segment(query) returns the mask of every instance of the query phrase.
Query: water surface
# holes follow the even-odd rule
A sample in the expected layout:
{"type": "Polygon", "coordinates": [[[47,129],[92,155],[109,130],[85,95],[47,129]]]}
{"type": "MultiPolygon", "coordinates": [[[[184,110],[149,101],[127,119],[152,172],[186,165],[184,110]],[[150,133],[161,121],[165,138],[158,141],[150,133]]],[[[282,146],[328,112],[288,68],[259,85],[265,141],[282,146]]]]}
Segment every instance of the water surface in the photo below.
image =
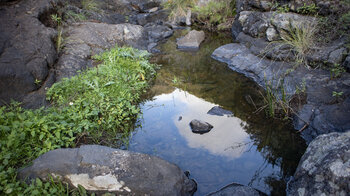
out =
{"type": "Polygon", "coordinates": [[[283,195],[285,191],[285,182],[294,172],[301,156],[305,150],[305,144],[292,128],[290,122],[267,119],[263,112],[257,112],[258,108],[262,105],[261,88],[248,78],[232,71],[224,64],[210,58],[211,53],[219,46],[232,41],[224,35],[218,35],[206,33],[207,37],[200,50],[196,52],[184,52],[176,49],[175,39],[186,32],[177,31],[173,37],[161,46],[161,51],[165,52],[152,60],[163,66],[158,72],[156,82],[146,95],[145,102],[141,105],[143,116],[139,121],[141,127],[136,129],[130,140],[129,150],[155,155],[178,165],[182,170],[190,172],[192,178],[198,182],[198,189],[195,195],[205,195],[233,182],[250,186],[272,195],[283,195]],[[215,126],[208,134],[198,134],[192,133],[189,124],[192,119],[203,120],[215,126]],[[206,114],[213,106],[219,106],[234,113],[232,115],[217,116],[206,114]]]}

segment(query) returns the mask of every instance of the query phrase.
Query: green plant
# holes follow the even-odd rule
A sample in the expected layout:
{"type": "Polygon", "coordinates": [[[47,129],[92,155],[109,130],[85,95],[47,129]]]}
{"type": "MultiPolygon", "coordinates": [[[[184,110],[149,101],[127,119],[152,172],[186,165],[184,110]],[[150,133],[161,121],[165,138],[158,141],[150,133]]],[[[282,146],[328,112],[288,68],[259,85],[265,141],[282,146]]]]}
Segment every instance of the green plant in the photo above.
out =
{"type": "Polygon", "coordinates": [[[51,17],[52,20],[56,22],[57,26],[60,26],[62,23],[62,18],[57,14],[52,14],[51,17]]]}
{"type": "Polygon", "coordinates": [[[308,15],[316,15],[319,9],[319,7],[317,7],[315,3],[309,4],[308,6],[305,2],[302,7],[297,8],[297,13],[308,15]]]}
{"type": "Polygon", "coordinates": [[[170,1],[166,1],[163,5],[165,9],[169,9],[170,11],[169,18],[174,21],[177,17],[182,17],[186,16],[187,10],[192,8],[197,2],[199,0],[168,0],[170,1]]]}
{"type": "Polygon", "coordinates": [[[332,94],[332,96],[338,98],[342,96],[344,92],[340,91],[341,92],[333,91],[332,94]]]}
{"type": "Polygon", "coordinates": [[[285,44],[291,47],[292,47],[292,51],[296,58],[297,65],[298,64],[305,64],[308,68],[308,64],[306,60],[306,56],[309,51],[314,47],[315,43],[315,38],[316,26],[313,22],[308,25],[300,25],[296,27],[293,27],[289,21],[289,27],[288,31],[282,31],[281,34],[282,44],[285,44]]]}
{"type": "Polygon", "coordinates": [[[197,16],[197,20],[198,18],[199,22],[205,25],[205,27],[211,30],[215,29],[216,26],[227,21],[228,18],[233,18],[235,14],[235,1],[229,0],[223,0],[221,1],[211,1],[205,6],[201,6],[203,7],[196,6],[193,10],[193,11],[197,16]]]}
{"type": "Polygon", "coordinates": [[[62,33],[63,35],[63,29],[60,27],[59,26],[56,40],[56,47],[58,54],[62,48],[64,39],[63,38],[62,33]]]}
{"type": "MultiPolygon", "coordinates": [[[[0,195],[4,194],[17,195],[23,194],[32,195],[60,195],[75,194],[70,190],[68,194],[66,186],[58,182],[42,183],[39,179],[30,186],[16,180],[17,169],[24,166],[40,155],[50,150],[65,147],[74,147],[84,137],[85,141],[117,147],[125,141],[133,127],[133,123],[139,113],[138,104],[140,100],[140,96],[148,85],[148,81],[155,75],[155,65],[149,63],[147,59],[149,55],[147,52],[129,48],[115,48],[94,58],[103,63],[97,68],[88,69],[69,79],[67,78],[53,85],[47,92],[47,97],[51,102],[52,107],[33,110],[28,110],[21,108],[19,103],[13,103],[8,106],[0,106],[0,195]]],[[[83,190],[78,189],[77,195],[83,190]]]]}
{"type": "Polygon", "coordinates": [[[340,64],[334,64],[330,69],[330,75],[331,79],[337,78],[340,77],[343,72],[345,72],[344,66],[343,68],[340,64]]]}
{"type": "Polygon", "coordinates": [[[75,13],[74,11],[70,10],[66,12],[65,15],[64,14],[66,20],[69,19],[73,20],[74,22],[78,22],[87,20],[87,18],[84,13],[75,13]]]}
{"type": "Polygon", "coordinates": [[[290,116],[291,112],[290,102],[291,98],[286,94],[285,89],[283,85],[283,80],[278,81],[277,85],[276,86],[278,87],[274,87],[271,81],[266,81],[265,79],[265,83],[266,89],[265,94],[261,93],[263,100],[265,104],[260,110],[265,109],[267,115],[272,118],[276,117],[277,114],[285,119],[286,119],[290,116]]]}
{"type": "Polygon", "coordinates": [[[83,9],[93,11],[98,12],[100,11],[99,4],[94,0],[82,0],[81,2],[83,9]]]}
{"type": "Polygon", "coordinates": [[[288,5],[283,5],[279,6],[278,3],[276,9],[278,13],[286,13],[290,11],[290,9],[288,5]]]}
{"type": "Polygon", "coordinates": [[[35,79],[34,83],[37,85],[41,85],[40,84],[42,81],[38,79],[35,79]]]}

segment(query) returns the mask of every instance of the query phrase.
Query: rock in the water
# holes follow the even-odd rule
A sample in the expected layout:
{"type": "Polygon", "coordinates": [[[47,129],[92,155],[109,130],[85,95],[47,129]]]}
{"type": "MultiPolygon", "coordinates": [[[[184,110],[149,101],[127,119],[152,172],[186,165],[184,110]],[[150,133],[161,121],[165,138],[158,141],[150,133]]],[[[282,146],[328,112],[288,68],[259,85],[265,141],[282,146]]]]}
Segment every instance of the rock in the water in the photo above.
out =
{"type": "Polygon", "coordinates": [[[191,30],[186,36],[185,36],[177,40],[177,46],[179,49],[190,50],[198,50],[201,43],[204,39],[205,37],[205,33],[202,31],[191,30]]]}
{"type": "Polygon", "coordinates": [[[75,187],[79,184],[90,192],[99,192],[97,193],[110,192],[123,195],[191,195],[195,188],[195,182],[189,179],[179,167],[154,156],[95,145],[86,145],[79,148],[57,149],[44,154],[35,160],[32,166],[19,170],[19,177],[23,180],[27,178],[32,179],[38,177],[44,180],[50,175],[55,177],[59,177],[64,181],[75,187]]]}
{"type": "Polygon", "coordinates": [[[226,186],[218,191],[215,192],[208,195],[209,196],[261,196],[266,195],[250,187],[234,183],[231,184],[226,186]]]}
{"type": "Polygon", "coordinates": [[[195,119],[190,122],[190,126],[193,133],[197,133],[202,134],[209,132],[213,127],[212,125],[206,122],[199,120],[195,119]]]}
{"type": "Polygon", "coordinates": [[[350,192],[350,188],[349,184],[350,180],[350,131],[345,133],[333,133],[325,135],[321,135],[311,142],[301,160],[294,176],[294,178],[289,184],[287,192],[289,196],[300,195],[308,196],[315,195],[348,195],[350,192]]]}
{"type": "Polygon", "coordinates": [[[233,114],[232,112],[224,109],[219,106],[214,106],[214,107],[210,109],[207,113],[207,114],[220,116],[229,115],[227,116],[232,116],[233,114]]]}

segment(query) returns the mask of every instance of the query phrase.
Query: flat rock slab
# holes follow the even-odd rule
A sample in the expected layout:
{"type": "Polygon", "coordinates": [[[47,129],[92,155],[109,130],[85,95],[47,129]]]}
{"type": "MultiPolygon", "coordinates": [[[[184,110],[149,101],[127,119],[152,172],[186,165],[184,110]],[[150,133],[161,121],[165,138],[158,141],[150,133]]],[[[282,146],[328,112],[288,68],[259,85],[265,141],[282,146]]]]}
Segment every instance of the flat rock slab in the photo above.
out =
{"type": "Polygon", "coordinates": [[[187,50],[198,50],[200,45],[203,40],[204,42],[205,37],[205,33],[202,31],[191,30],[186,36],[185,36],[177,40],[177,45],[178,49],[187,50]]]}
{"type": "Polygon", "coordinates": [[[350,131],[345,133],[333,133],[319,136],[311,142],[301,160],[294,176],[294,178],[289,184],[289,190],[287,190],[288,195],[300,195],[309,196],[317,194],[318,195],[348,195],[350,192],[350,188],[349,184],[350,180],[350,131]]]}
{"type": "Polygon", "coordinates": [[[190,126],[193,133],[197,133],[202,134],[209,132],[213,127],[212,125],[206,122],[199,120],[195,119],[190,122],[190,126]]]}
{"type": "Polygon", "coordinates": [[[66,41],[63,48],[61,57],[59,59],[56,66],[56,79],[59,80],[66,77],[71,77],[77,74],[78,71],[92,66],[92,61],[91,57],[113,47],[116,45],[121,46],[125,45],[140,49],[146,49],[147,47],[146,35],[142,26],[129,24],[109,24],[90,22],[83,22],[74,24],[65,29],[66,41]]]}
{"type": "Polygon", "coordinates": [[[127,151],[96,145],[85,145],[78,148],[57,149],[46,153],[37,158],[32,165],[19,171],[19,179],[29,179],[40,178],[47,181],[48,175],[59,178],[74,187],[80,185],[90,192],[100,193],[110,192],[123,195],[190,195],[197,189],[194,181],[189,179],[179,167],[175,165],[156,157],[144,154],[127,151]]]}
{"type": "MultiPolygon", "coordinates": [[[[305,88],[306,98],[306,104],[302,106],[297,113],[298,117],[294,117],[294,127],[298,130],[302,128],[306,122],[309,126],[301,133],[304,139],[309,142],[319,135],[334,132],[344,132],[350,129],[350,73],[342,73],[342,77],[331,80],[329,71],[319,69],[309,70],[303,66],[297,66],[294,71],[285,76],[287,71],[293,68],[293,64],[287,62],[271,60],[259,57],[253,52],[255,48],[260,48],[258,39],[252,39],[250,49],[243,44],[235,43],[225,45],[220,47],[213,52],[212,58],[225,63],[233,70],[243,74],[252,79],[260,85],[266,88],[266,81],[271,82],[275,88],[283,77],[283,86],[287,95],[294,95],[301,87],[305,88]],[[332,96],[332,92],[343,92],[343,96],[339,99],[332,96]]],[[[250,37],[243,33],[239,33],[238,37],[250,37]]]]}
{"type": "Polygon", "coordinates": [[[219,106],[214,106],[214,107],[210,109],[210,110],[206,113],[211,115],[222,116],[226,115],[228,116],[232,116],[233,114],[232,112],[224,109],[219,106]]]}
{"type": "Polygon", "coordinates": [[[255,189],[248,186],[241,185],[239,184],[233,183],[231,184],[226,186],[218,191],[215,192],[208,195],[206,196],[263,196],[266,194],[264,194],[259,191],[255,190],[255,189]]]}

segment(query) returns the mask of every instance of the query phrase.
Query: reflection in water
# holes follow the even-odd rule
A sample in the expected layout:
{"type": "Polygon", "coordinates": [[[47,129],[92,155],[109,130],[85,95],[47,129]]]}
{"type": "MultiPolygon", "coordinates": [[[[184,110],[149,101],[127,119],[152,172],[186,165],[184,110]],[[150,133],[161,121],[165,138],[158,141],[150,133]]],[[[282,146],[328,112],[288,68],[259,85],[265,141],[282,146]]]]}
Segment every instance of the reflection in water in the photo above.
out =
{"type": "Polygon", "coordinates": [[[293,174],[300,158],[306,148],[302,139],[294,131],[288,122],[266,119],[264,113],[254,113],[261,102],[260,89],[254,82],[228,69],[226,65],[212,60],[209,56],[215,48],[231,41],[222,37],[218,38],[214,35],[207,37],[200,50],[194,53],[184,52],[176,50],[175,38],[182,32],[176,32],[176,35],[163,45],[161,49],[166,53],[158,56],[153,61],[162,65],[154,85],[146,96],[146,101],[141,106],[143,117],[140,121],[142,128],[137,129],[130,140],[129,150],[151,154],[155,155],[176,164],[184,171],[190,171],[191,175],[198,183],[198,190],[194,195],[203,195],[217,190],[233,182],[250,186],[272,195],[285,195],[285,180],[293,174]],[[189,124],[194,119],[205,121],[215,126],[210,132],[202,135],[192,133],[189,124]],[[220,106],[234,113],[234,116],[213,116],[206,113],[214,106],[220,106]]]}
{"type": "Polygon", "coordinates": [[[185,107],[187,108],[181,115],[183,119],[179,121],[176,117],[173,120],[181,136],[185,138],[189,147],[194,148],[203,148],[208,150],[211,154],[218,155],[222,155],[232,159],[233,158],[239,158],[245,149],[245,145],[240,145],[248,141],[248,134],[243,130],[244,122],[235,117],[221,116],[217,116],[206,114],[210,109],[215,106],[214,104],[207,102],[188,93],[175,90],[173,93],[159,96],[156,99],[163,97],[171,98],[172,97],[185,107]],[[215,127],[209,132],[205,134],[193,134],[188,123],[194,119],[198,119],[209,123],[215,127]],[[237,148],[232,148],[234,144],[237,148]]]}

